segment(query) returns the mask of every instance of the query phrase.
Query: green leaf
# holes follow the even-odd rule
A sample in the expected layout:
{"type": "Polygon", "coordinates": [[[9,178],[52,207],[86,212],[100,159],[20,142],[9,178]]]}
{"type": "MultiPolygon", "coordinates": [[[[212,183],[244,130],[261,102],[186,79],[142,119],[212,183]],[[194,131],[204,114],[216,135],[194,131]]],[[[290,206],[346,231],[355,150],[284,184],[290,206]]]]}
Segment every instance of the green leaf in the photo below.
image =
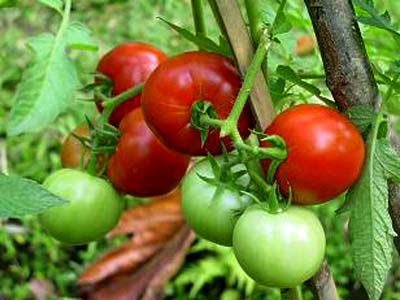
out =
{"type": "Polygon", "coordinates": [[[286,81],[282,78],[281,77],[277,77],[269,76],[268,81],[268,85],[270,89],[270,93],[273,100],[275,104],[279,102],[279,101],[287,96],[285,92],[286,81]]]}
{"type": "Polygon", "coordinates": [[[226,44],[222,43],[221,45],[216,44],[215,42],[210,39],[206,37],[198,36],[185,29],[174,24],[160,17],[158,18],[165,23],[179,34],[179,35],[193,43],[199,47],[206,50],[206,51],[218,53],[222,55],[232,57],[233,55],[230,47],[226,47],[226,44]]]}
{"type": "Polygon", "coordinates": [[[346,112],[346,113],[353,123],[357,126],[358,130],[362,133],[367,133],[368,129],[371,127],[374,122],[376,117],[376,113],[371,109],[365,106],[356,106],[349,108],[346,112]]]}
{"type": "Polygon", "coordinates": [[[359,0],[352,0],[355,4],[370,16],[362,16],[358,17],[358,21],[362,23],[386,30],[399,37],[400,37],[400,34],[391,22],[391,19],[389,14],[386,10],[383,14],[379,14],[379,13],[374,6],[373,1],[359,0]]]}
{"type": "Polygon", "coordinates": [[[384,170],[387,179],[391,179],[400,184],[400,156],[396,152],[391,146],[387,140],[384,140],[377,144],[377,151],[379,154],[378,160],[384,170]]]}
{"type": "Polygon", "coordinates": [[[8,136],[24,133],[40,131],[53,122],[59,113],[65,110],[74,96],[75,92],[79,86],[78,78],[75,67],[68,57],[65,52],[65,41],[50,34],[43,34],[31,39],[28,44],[34,54],[34,58],[23,74],[22,79],[15,97],[13,106],[11,112],[10,122],[8,126],[8,136]]]}
{"type": "Polygon", "coordinates": [[[210,164],[212,170],[215,178],[219,178],[221,172],[221,168],[219,163],[215,157],[210,153],[207,154],[207,159],[210,164]]]}
{"type": "Polygon", "coordinates": [[[17,5],[18,1],[16,0],[0,0],[0,8],[11,7],[13,7],[17,5]]]}
{"type": "Polygon", "coordinates": [[[41,212],[49,208],[67,203],[67,201],[49,192],[38,183],[28,179],[16,176],[7,176],[3,174],[0,174],[0,217],[22,217],[27,215],[41,212]]]}
{"type": "Polygon", "coordinates": [[[69,47],[75,49],[81,50],[96,51],[98,50],[98,44],[93,40],[91,36],[91,32],[86,26],[81,23],[77,22],[72,22],[68,27],[65,33],[65,38],[69,47]]]}
{"type": "Polygon", "coordinates": [[[392,255],[393,249],[392,240],[395,235],[388,211],[388,186],[385,166],[382,162],[384,154],[384,139],[376,139],[376,129],[372,131],[368,140],[368,146],[365,164],[362,175],[356,184],[347,192],[346,207],[351,210],[349,227],[352,244],[351,248],[355,271],[356,278],[361,281],[367,291],[371,300],[379,300],[387,277],[392,264],[392,255]]]}
{"type": "Polygon", "coordinates": [[[287,1],[288,0],[281,0],[280,4],[277,11],[275,18],[272,25],[271,30],[272,35],[276,35],[288,32],[292,28],[292,24],[290,22],[288,17],[285,13],[285,8],[287,1]]]}
{"type": "Polygon", "coordinates": [[[288,66],[279,65],[276,70],[276,75],[303,88],[309,92],[317,96],[318,96],[322,93],[321,92],[318,88],[313,85],[308,83],[301,79],[298,75],[293,69],[288,66]]]}
{"type": "Polygon", "coordinates": [[[55,10],[61,15],[63,15],[63,1],[61,0],[38,0],[38,2],[55,10]]]}

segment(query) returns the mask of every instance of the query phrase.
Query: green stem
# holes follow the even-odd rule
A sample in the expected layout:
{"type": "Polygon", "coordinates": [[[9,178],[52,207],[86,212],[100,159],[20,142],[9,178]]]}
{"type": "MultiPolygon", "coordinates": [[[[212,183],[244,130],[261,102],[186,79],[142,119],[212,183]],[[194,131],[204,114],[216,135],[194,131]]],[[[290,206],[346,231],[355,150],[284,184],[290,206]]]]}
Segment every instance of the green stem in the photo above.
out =
{"type": "Polygon", "coordinates": [[[72,1],[70,0],[66,0],[65,3],[63,17],[58,33],[57,32],[56,40],[62,39],[65,31],[67,28],[69,24],[70,14],[72,3],[72,1]]]}
{"type": "MultiPolygon", "coordinates": [[[[258,47],[257,46],[265,28],[263,21],[262,2],[264,2],[267,0],[245,0],[245,4],[249,23],[250,31],[253,42],[254,47],[258,47]]],[[[266,55],[262,64],[262,70],[266,79],[268,76],[268,56],[266,55]]]]}
{"type": "Polygon", "coordinates": [[[229,135],[237,128],[237,124],[241,113],[245,105],[249,95],[256,76],[268,51],[271,44],[268,36],[263,35],[258,46],[255,54],[250,65],[245,77],[241,88],[237,97],[234,105],[226,121],[227,121],[221,128],[221,137],[229,135]]]}
{"type": "Polygon", "coordinates": [[[145,84],[141,83],[137,85],[108,100],[107,99],[104,103],[104,110],[101,117],[103,117],[106,121],[116,106],[117,106],[122,103],[126,100],[142,92],[144,85],[145,84]]]}
{"type": "Polygon", "coordinates": [[[386,102],[389,100],[393,93],[395,83],[396,83],[400,76],[400,74],[396,74],[396,75],[391,82],[391,83],[388,89],[383,98],[382,105],[386,105],[386,102]]]}
{"type": "MultiPolygon", "coordinates": [[[[207,35],[207,28],[204,13],[203,4],[203,0],[191,0],[191,2],[193,17],[196,34],[198,36],[202,37],[206,37],[207,35]]],[[[200,48],[199,50],[205,50],[201,48],[200,48]]]]}
{"type": "Polygon", "coordinates": [[[242,150],[244,150],[247,152],[260,159],[268,159],[279,160],[283,160],[287,157],[287,153],[285,149],[283,149],[276,147],[266,147],[266,148],[250,146],[244,143],[245,142],[240,142],[235,144],[235,148],[242,150]]]}
{"type": "MultiPolygon", "coordinates": [[[[104,109],[98,120],[96,125],[99,129],[103,129],[107,123],[110,116],[115,107],[122,103],[126,100],[142,92],[144,84],[141,83],[133,87],[114,97],[104,101],[104,109]]],[[[94,136],[93,142],[90,154],[90,158],[88,163],[87,172],[92,175],[96,175],[97,154],[95,150],[99,145],[99,140],[97,136],[94,136]]]]}
{"type": "Polygon", "coordinates": [[[262,33],[263,27],[264,27],[262,19],[262,13],[261,9],[262,5],[260,4],[265,0],[245,0],[245,5],[248,17],[249,24],[250,30],[254,45],[256,46],[257,45],[259,40],[262,33]]]}
{"type": "Polygon", "coordinates": [[[206,114],[202,114],[200,118],[200,123],[203,124],[208,125],[214,127],[220,127],[226,122],[223,120],[212,118],[206,114]]]}

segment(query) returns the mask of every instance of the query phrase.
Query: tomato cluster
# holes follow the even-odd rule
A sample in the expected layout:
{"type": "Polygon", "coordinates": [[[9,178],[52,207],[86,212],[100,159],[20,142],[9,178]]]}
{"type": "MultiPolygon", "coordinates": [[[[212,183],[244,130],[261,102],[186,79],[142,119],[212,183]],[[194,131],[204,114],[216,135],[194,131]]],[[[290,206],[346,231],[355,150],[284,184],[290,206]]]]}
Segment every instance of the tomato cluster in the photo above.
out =
{"type": "MultiPolygon", "coordinates": [[[[49,176],[44,185],[52,192],[70,201],[67,205],[51,209],[40,216],[40,220],[49,233],[61,241],[72,244],[85,243],[101,237],[116,224],[121,211],[122,201],[118,192],[139,197],[151,197],[168,193],[182,183],[182,210],[187,222],[198,235],[217,244],[232,247],[238,261],[249,276],[264,285],[285,288],[291,288],[310,278],[321,265],[325,250],[325,235],[321,224],[311,210],[299,205],[323,203],[346,191],[359,177],[364,161],[365,151],[363,139],[353,124],[336,110],[317,104],[305,104],[292,107],[279,114],[264,132],[267,136],[276,135],[285,141],[287,157],[277,165],[277,158],[262,157],[257,174],[267,188],[260,190],[260,185],[251,172],[249,164],[258,163],[259,157],[244,155],[237,142],[248,137],[256,125],[248,103],[238,113],[234,133],[221,138],[219,124],[229,117],[241,87],[242,80],[232,60],[218,54],[206,52],[189,52],[168,58],[159,50],[145,43],[126,43],[113,48],[100,61],[96,70],[110,79],[95,79],[102,85],[113,83],[108,97],[118,95],[144,81],[143,91],[115,107],[107,121],[118,128],[117,144],[110,155],[97,153],[93,147],[100,149],[98,140],[91,140],[96,133],[89,135],[87,126],[79,127],[65,142],[62,149],[62,166],[70,168],[91,165],[88,161],[97,160],[96,172],[104,168],[107,179],[102,179],[77,170],[63,169],[49,176]],[[214,122],[212,126],[199,127],[199,108],[201,113],[214,122]],[[192,168],[187,171],[191,156],[209,155],[207,159],[195,162],[192,168]],[[294,204],[285,206],[271,205],[279,199],[291,199],[294,204]],[[85,137],[85,146],[74,139],[77,135],[85,137]],[[231,152],[236,147],[239,152],[231,152]]],[[[251,153],[267,153],[262,151],[275,146],[271,139],[260,139],[260,146],[246,146],[255,149],[251,153]]],[[[108,106],[107,101],[97,104],[100,111],[108,106]]]]}

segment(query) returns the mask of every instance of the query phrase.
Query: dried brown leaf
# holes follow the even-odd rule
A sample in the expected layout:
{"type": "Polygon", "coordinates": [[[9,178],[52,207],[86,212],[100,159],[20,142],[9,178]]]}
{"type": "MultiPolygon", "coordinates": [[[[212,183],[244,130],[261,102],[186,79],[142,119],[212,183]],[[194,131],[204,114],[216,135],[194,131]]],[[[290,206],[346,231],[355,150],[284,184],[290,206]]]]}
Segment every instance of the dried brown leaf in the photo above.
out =
{"type": "Polygon", "coordinates": [[[132,234],[131,241],[105,254],[87,268],[82,274],[79,280],[79,284],[83,285],[88,284],[95,284],[113,275],[131,271],[148,261],[168,240],[174,236],[184,224],[180,206],[180,190],[175,190],[169,194],[155,198],[150,204],[136,206],[124,212],[117,226],[110,235],[113,236],[123,234],[132,234]]]}
{"type": "Polygon", "coordinates": [[[153,243],[146,245],[133,245],[133,242],[129,242],[107,253],[86,269],[80,277],[78,283],[81,284],[92,284],[102,280],[107,277],[112,275],[118,272],[122,272],[133,269],[140,264],[146,261],[162,247],[163,243],[153,243]]]}
{"type": "Polygon", "coordinates": [[[180,190],[178,189],[168,194],[154,198],[154,200],[148,204],[138,206],[124,212],[119,223],[109,234],[109,236],[114,236],[129,233],[142,232],[148,229],[152,230],[152,227],[156,226],[160,226],[165,223],[181,221],[183,225],[183,218],[181,212],[181,208],[180,201],[181,197],[180,190]]]}
{"type": "Polygon", "coordinates": [[[187,250],[194,239],[194,234],[186,224],[176,233],[172,239],[168,241],[160,251],[146,264],[131,274],[114,277],[99,284],[86,295],[86,299],[95,300],[111,299],[116,300],[160,300],[164,298],[164,293],[163,291],[165,283],[175,274],[180,267],[184,259],[187,250]]]}

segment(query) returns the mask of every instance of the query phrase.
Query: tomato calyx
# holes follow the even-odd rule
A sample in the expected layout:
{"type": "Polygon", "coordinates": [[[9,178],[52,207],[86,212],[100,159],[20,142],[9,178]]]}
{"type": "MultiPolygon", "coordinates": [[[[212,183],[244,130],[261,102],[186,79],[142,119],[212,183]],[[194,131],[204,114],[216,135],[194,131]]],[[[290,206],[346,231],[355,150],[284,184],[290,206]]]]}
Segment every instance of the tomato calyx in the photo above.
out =
{"type": "Polygon", "coordinates": [[[208,137],[210,129],[215,129],[213,128],[217,127],[212,125],[211,120],[219,121],[217,113],[211,102],[201,99],[196,101],[195,101],[191,107],[191,118],[190,122],[192,126],[199,130],[200,134],[201,142],[201,146],[203,147],[208,137]]]}
{"type": "MultiPolygon", "coordinates": [[[[108,158],[115,148],[118,142],[119,138],[119,133],[116,128],[109,124],[105,124],[105,126],[101,127],[93,123],[90,119],[86,118],[86,122],[89,133],[88,136],[79,135],[72,131],[71,134],[85,149],[87,149],[96,156],[96,160],[100,165],[96,164],[96,169],[100,175],[104,172],[107,162],[108,158]]],[[[87,167],[84,162],[85,161],[82,156],[80,160],[81,170],[87,167]]],[[[84,151],[80,154],[84,156],[84,151]]]]}
{"type": "Polygon", "coordinates": [[[197,173],[197,176],[205,182],[211,185],[219,187],[227,188],[241,192],[246,192],[249,188],[249,183],[244,184],[239,180],[248,173],[244,168],[235,167],[239,165],[239,160],[237,160],[233,157],[229,156],[225,153],[222,158],[222,160],[218,160],[210,154],[206,158],[210,164],[213,173],[213,177],[208,177],[197,173]]]}

